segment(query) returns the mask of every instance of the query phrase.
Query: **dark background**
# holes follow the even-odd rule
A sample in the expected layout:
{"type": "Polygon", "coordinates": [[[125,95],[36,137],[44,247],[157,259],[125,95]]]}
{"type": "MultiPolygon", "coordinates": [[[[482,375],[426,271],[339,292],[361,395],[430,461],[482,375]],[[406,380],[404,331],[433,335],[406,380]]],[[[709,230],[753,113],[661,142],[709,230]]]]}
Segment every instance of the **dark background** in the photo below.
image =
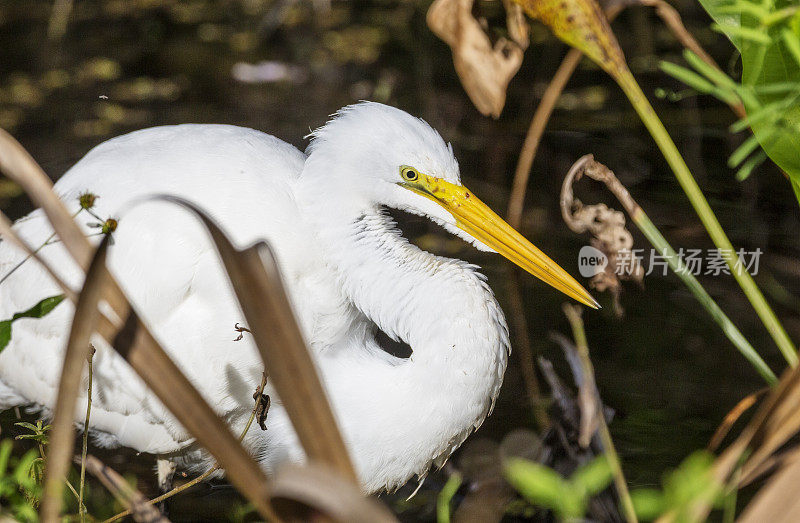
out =
{"type": "MultiPolygon", "coordinates": [[[[522,69],[510,84],[507,105],[498,121],[481,116],[468,100],[455,75],[449,48],[424,25],[428,2],[367,1],[211,0],[163,1],[77,0],[65,38],[50,42],[45,34],[53,3],[46,1],[0,0],[0,126],[18,138],[54,180],[98,142],[143,127],[188,122],[230,123],[264,130],[304,149],[304,136],[340,107],[364,98],[392,104],[428,120],[455,147],[465,182],[503,215],[523,137],[541,94],[567,49],[537,24],[522,69]],[[238,81],[232,73],[239,63],[273,61],[279,80],[255,84],[238,81]]],[[[611,427],[629,481],[633,487],[658,485],[663,473],[696,449],[703,448],[726,412],[741,398],[764,384],[675,276],[648,275],[642,287],[627,283],[620,298],[626,314],[617,320],[609,296],[599,295],[605,309],[584,314],[600,393],[617,414],[611,427]]],[[[762,165],[745,182],[737,182],[725,159],[746,136],[730,136],[726,127],[736,120],[727,107],[709,98],[688,96],[674,103],[652,96],[657,88],[680,92],[681,86],[658,71],[658,60],[680,61],[681,48],[652,12],[639,6],[623,13],[613,25],[632,69],[667,126],[736,248],[764,250],[757,279],[793,339],[800,339],[798,316],[798,206],[787,183],[771,164],[762,165]]],[[[577,273],[577,252],[589,239],[570,232],[561,220],[557,201],[562,178],[573,161],[588,152],[613,169],[676,249],[713,247],[659,152],[620,91],[603,72],[584,60],[558,104],[536,159],[527,198],[523,233],[572,273],[577,273]]],[[[534,350],[552,360],[564,378],[570,375],[559,348],[548,339],[549,331],[570,332],[560,307],[563,297],[531,278],[522,278],[524,309],[534,350]]],[[[701,278],[703,284],[777,373],[782,367],[782,358],[731,276],[701,278]]],[[[517,361],[513,355],[498,406],[476,436],[499,440],[511,429],[534,426],[517,361]]],[[[418,243],[483,265],[504,307],[508,307],[501,260],[475,252],[458,241],[445,241],[433,227],[414,221],[402,227],[418,243]]],[[[674,1],[690,30],[734,78],[738,64],[728,41],[708,28],[709,20],[694,0],[674,1]]],[[[206,487],[175,502],[170,517],[196,519],[233,495],[232,489],[206,487]]],[[[408,504],[389,498],[398,510],[417,510],[415,518],[428,516],[443,477],[434,475],[420,494],[408,504]]],[[[31,209],[17,188],[0,177],[0,208],[14,220],[31,209]]],[[[598,186],[584,181],[577,190],[582,201],[620,206],[598,186]]],[[[498,3],[476,3],[494,25],[503,18],[498,3]]],[[[3,416],[3,434],[13,433],[11,417],[3,416]]],[[[650,248],[645,239],[635,231],[636,248],[650,248]]],[[[151,462],[142,461],[138,474],[146,475],[151,462]]],[[[136,462],[132,455],[113,461],[136,462]]]]}

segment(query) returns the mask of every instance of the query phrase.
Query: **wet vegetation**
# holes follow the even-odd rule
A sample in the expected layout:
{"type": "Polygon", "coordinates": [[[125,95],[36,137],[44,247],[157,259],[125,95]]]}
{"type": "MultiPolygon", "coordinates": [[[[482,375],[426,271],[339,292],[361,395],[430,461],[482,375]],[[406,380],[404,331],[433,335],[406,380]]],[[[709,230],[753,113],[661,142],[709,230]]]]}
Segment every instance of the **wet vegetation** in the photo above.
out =
{"type": "MultiPolygon", "coordinates": [[[[234,123],[267,131],[303,148],[305,135],[341,106],[364,98],[389,103],[425,118],[455,145],[463,176],[496,209],[508,208],[508,220],[574,274],[580,249],[589,243],[613,262],[590,278],[604,309],[582,313],[542,286],[417,220],[402,221],[404,234],[425,249],[482,264],[509,318],[514,351],[495,413],[440,471],[395,493],[364,501],[352,487],[352,468],[325,401],[308,410],[320,386],[301,341],[291,336],[294,320],[279,307],[283,289],[243,251],[235,251],[219,230],[213,237],[230,275],[264,292],[238,295],[258,345],[270,380],[298,397],[293,422],[309,455],[339,476],[308,468],[267,479],[223,425],[148,336],[138,337],[128,361],[159,395],[181,383],[193,406],[165,403],[228,472],[226,479],[197,482],[185,476],[165,505],[173,521],[309,516],[288,498],[340,520],[466,521],[637,520],[675,521],[795,519],[799,380],[794,340],[800,339],[800,243],[797,236],[800,195],[800,9],[790,0],[647,0],[596,4],[594,0],[406,1],[244,0],[226,1],[0,0],[0,127],[20,141],[53,180],[101,140],[138,128],[184,122],[234,123]],[[613,269],[631,250],[652,248],[663,263],[648,255],[623,276],[613,269]],[[689,250],[718,257],[712,269],[690,270],[689,250]],[[289,357],[308,372],[290,384],[280,363],[289,357]],[[311,491],[300,494],[287,487],[299,478],[311,491]],[[288,333],[278,344],[267,334],[281,327],[288,333]],[[272,326],[254,319],[270,306],[272,326]],[[758,252],[757,270],[743,261],[758,252]],[[329,498],[313,493],[331,487],[329,498]]],[[[21,151],[6,135],[0,147],[0,210],[13,221],[35,206],[45,206],[59,236],[89,276],[82,292],[67,288],[0,322],[0,351],[13,335],[13,321],[43,317],[66,298],[78,304],[53,427],[20,410],[1,414],[0,503],[4,515],[23,520],[104,520],[131,508],[136,519],[163,517],[146,502],[158,495],[151,457],[98,449],[71,431],[70,414],[93,331],[109,339],[120,329],[97,316],[99,292],[117,293],[113,306],[123,319],[131,313],[127,299],[104,270],[104,247],[96,252],[84,241],[67,239],[76,224],[49,191],[32,188],[44,175],[33,165],[14,168],[21,151]]],[[[92,214],[92,195],[86,194],[80,209],[109,243],[117,224],[92,214]]],[[[263,412],[263,382],[251,384],[256,393],[248,430],[263,412]]],[[[15,241],[0,221],[2,243],[15,241]]]]}

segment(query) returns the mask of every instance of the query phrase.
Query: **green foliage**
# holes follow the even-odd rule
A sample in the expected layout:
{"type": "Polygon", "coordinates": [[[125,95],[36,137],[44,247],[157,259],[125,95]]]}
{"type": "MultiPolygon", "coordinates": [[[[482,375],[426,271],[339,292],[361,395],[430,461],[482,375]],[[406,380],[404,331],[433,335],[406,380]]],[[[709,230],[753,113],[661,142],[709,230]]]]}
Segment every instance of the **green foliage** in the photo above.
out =
{"type": "Polygon", "coordinates": [[[800,187],[800,128],[800,30],[800,8],[794,0],[699,0],[715,21],[714,28],[727,36],[741,53],[742,71],[741,83],[736,83],[725,74],[709,66],[689,52],[685,55],[693,70],[670,64],[662,64],[663,70],[700,92],[713,95],[727,103],[742,101],[749,116],[732,126],[732,132],[739,132],[750,126],[756,138],[744,142],[731,156],[729,163],[732,167],[738,167],[737,177],[744,180],[767,156],[789,175],[796,193],[800,187]]]}
{"type": "Polygon", "coordinates": [[[51,425],[43,425],[42,420],[37,420],[36,424],[25,422],[18,422],[14,425],[30,430],[30,433],[20,435],[15,438],[19,440],[31,440],[42,446],[47,446],[49,442],[48,433],[51,428],[51,425]]]}
{"type": "Polygon", "coordinates": [[[12,323],[21,318],[42,318],[51,312],[56,306],[62,302],[65,297],[64,295],[56,295],[44,299],[26,311],[16,313],[9,320],[0,321],[0,352],[10,343],[12,332],[12,323]]]}
{"type": "Polygon", "coordinates": [[[505,466],[505,475],[510,484],[531,503],[552,510],[561,520],[569,520],[583,517],[590,498],[607,488],[613,478],[612,466],[605,455],[601,455],[576,470],[569,479],[564,478],[552,469],[538,463],[518,458],[509,459],[505,466]]]}
{"type": "Polygon", "coordinates": [[[691,522],[691,507],[699,501],[708,500],[712,506],[719,507],[723,501],[721,489],[712,474],[714,458],[710,453],[703,451],[698,451],[686,458],[677,469],[665,475],[663,482],[663,490],[651,489],[638,489],[631,492],[636,512],[639,518],[643,520],[652,520],[666,513],[674,513],[674,521],[681,522],[691,522]]]}
{"type": "Polygon", "coordinates": [[[11,455],[13,446],[12,440],[6,439],[0,442],[0,508],[0,514],[9,514],[19,521],[38,521],[38,516],[35,508],[41,495],[41,483],[37,478],[35,470],[39,454],[35,449],[31,449],[18,459],[11,455]]]}
{"type": "Polygon", "coordinates": [[[439,493],[437,501],[437,523],[450,523],[450,508],[452,499],[458,490],[462,483],[462,478],[458,473],[451,475],[447,482],[439,493]]]}

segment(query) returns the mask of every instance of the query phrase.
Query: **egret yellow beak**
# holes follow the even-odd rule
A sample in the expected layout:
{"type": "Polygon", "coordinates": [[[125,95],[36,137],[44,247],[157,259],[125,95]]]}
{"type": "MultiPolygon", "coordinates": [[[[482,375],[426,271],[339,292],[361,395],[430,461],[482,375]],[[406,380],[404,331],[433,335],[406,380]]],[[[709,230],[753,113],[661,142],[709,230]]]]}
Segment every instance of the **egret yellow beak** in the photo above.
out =
{"type": "Polygon", "coordinates": [[[442,179],[419,173],[415,181],[403,181],[400,185],[437,203],[453,215],[458,227],[523,269],[572,298],[592,308],[600,308],[599,304],[573,277],[515,230],[465,187],[453,184],[442,179]]]}

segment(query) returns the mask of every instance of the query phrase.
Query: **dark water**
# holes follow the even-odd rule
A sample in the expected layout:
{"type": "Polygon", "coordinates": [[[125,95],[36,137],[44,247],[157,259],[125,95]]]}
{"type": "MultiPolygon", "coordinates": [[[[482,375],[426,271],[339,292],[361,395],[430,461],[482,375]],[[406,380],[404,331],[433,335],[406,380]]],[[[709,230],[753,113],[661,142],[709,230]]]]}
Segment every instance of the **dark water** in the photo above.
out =
{"type": "MultiPolygon", "coordinates": [[[[94,145],[107,138],[143,127],[186,122],[232,123],[268,131],[302,148],[305,134],[341,106],[364,98],[391,103],[425,118],[455,146],[464,180],[499,212],[505,209],[512,175],[524,134],[542,91],[564,53],[564,47],[537,26],[522,69],[511,84],[506,110],[497,121],[480,116],[467,99],[454,73],[449,51],[424,25],[425,2],[335,2],[325,15],[323,3],[276,0],[137,2],[79,0],[64,40],[52,44],[45,37],[51,2],[0,0],[0,126],[12,132],[55,179],[94,145]],[[273,60],[287,71],[283,80],[249,85],[233,78],[234,64],[273,60]]],[[[628,283],[622,292],[623,319],[614,317],[609,296],[599,295],[605,309],[584,314],[601,396],[618,413],[610,427],[632,486],[652,486],[692,451],[704,446],[726,412],[745,395],[761,387],[762,382],[674,275],[651,275],[641,288],[628,283]]],[[[550,123],[535,163],[527,200],[524,233],[572,273],[577,273],[577,252],[589,239],[571,233],[561,221],[557,203],[561,179],[574,160],[588,152],[613,169],[675,248],[713,248],[658,151],[619,91],[605,75],[585,61],[574,77],[550,123]]],[[[725,128],[734,120],[726,108],[711,100],[690,97],[679,102],[653,101],[735,246],[763,250],[758,279],[792,338],[800,339],[798,316],[798,209],[787,183],[771,165],[762,166],[746,182],[737,182],[724,160],[745,137],[730,137],[725,128]]],[[[681,50],[647,11],[626,12],[614,25],[634,71],[650,96],[657,86],[677,90],[681,87],[657,73],[658,59],[677,59],[681,50]]],[[[559,349],[547,338],[551,331],[570,332],[560,306],[564,298],[531,278],[521,279],[526,318],[534,350],[552,360],[564,377],[569,373],[559,349]]],[[[701,278],[702,283],[776,371],[783,367],[780,355],[731,276],[701,278]]],[[[483,425],[478,435],[498,440],[511,429],[533,426],[517,359],[512,359],[495,414],[483,425]]],[[[210,511],[235,495],[222,485],[173,502],[172,518],[223,517],[210,511]]],[[[730,47],[705,27],[707,20],[690,1],[677,2],[690,27],[723,65],[730,63],[730,47]]],[[[504,272],[499,261],[457,245],[448,252],[482,264],[505,306],[504,272]]],[[[28,202],[7,186],[0,186],[0,208],[14,219],[30,209],[28,202]]],[[[442,478],[438,475],[419,496],[417,517],[428,515],[442,478]]],[[[577,191],[584,202],[616,203],[598,187],[584,182],[577,191]]],[[[648,247],[645,238],[634,232],[636,247],[648,247]]]]}

